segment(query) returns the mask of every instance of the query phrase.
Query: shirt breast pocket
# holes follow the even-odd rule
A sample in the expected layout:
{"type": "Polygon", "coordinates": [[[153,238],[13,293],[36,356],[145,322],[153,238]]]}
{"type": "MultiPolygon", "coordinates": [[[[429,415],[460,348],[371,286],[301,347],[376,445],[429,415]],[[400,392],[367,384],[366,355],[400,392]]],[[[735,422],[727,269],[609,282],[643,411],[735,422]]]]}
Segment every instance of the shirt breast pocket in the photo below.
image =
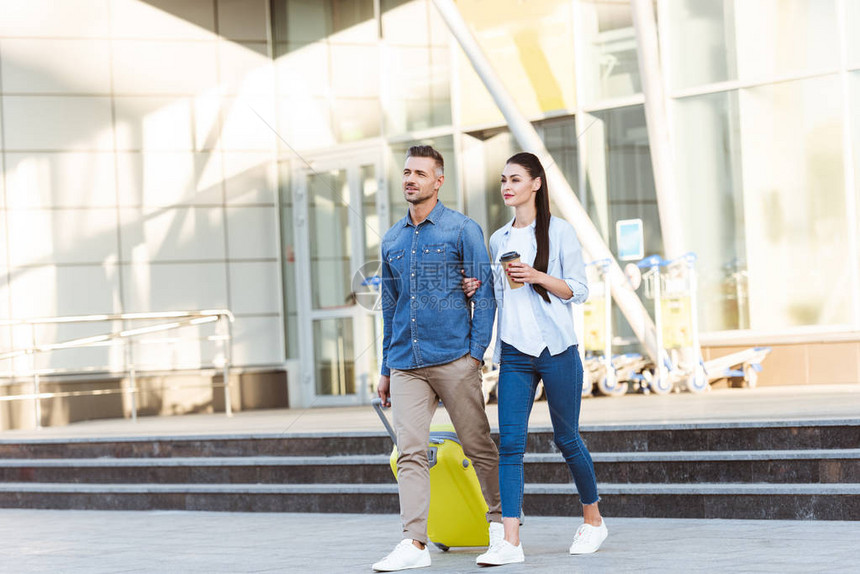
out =
{"type": "Polygon", "coordinates": [[[437,244],[431,244],[425,245],[422,249],[422,256],[425,261],[444,261],[446,254],[446,244],[442,243],[437,244]]]}
{"type": "Polygon", "coordinates": [[[405,249],[401,249],[399,250],[393,250],[388,253],[387,260],[391,268],[396,271],[403,271],[405,264],[404,253],[405,255],[405,249]]]}

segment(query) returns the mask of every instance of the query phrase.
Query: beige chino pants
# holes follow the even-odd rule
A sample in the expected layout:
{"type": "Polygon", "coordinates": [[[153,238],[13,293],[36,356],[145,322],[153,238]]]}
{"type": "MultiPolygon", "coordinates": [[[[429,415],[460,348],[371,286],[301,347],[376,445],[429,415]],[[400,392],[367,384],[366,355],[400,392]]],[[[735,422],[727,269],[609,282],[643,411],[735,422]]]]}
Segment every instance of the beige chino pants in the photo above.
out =
{"type": "Polygon", "coordinates": [[[488,506],[487,521],[501,522],[501,511],[498,472],[498,450],[490,435],[490,429],[484,406],[480,368],[468,354],[459,359],[443,365],[407,370],[392,369],[390,389],[394,427],[397,436],[399,496],[404,537],[427,543],[427,522],[430,500],[429,462],[427,457],[430,424],[440,398],[443,402],[467,457],[471,460],[477,474],[485,500],[488,506]]]}

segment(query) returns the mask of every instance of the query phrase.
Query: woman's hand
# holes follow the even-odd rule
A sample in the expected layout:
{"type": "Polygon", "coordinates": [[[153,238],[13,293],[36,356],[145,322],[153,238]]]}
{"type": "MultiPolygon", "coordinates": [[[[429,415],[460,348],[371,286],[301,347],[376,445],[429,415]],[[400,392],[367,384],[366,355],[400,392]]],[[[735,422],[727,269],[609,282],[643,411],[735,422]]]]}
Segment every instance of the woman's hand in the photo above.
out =
{"type": "Polygon", "coordinates": [[[522,262],[513,262],[507,266],[506,271],[507,275],[516,282],[534,284],[542,284],[547,275],[522,262]]]}
{"type": "MultiPolygon", "coordinates": [[[[461,282],[461,286],[463,290],[466,297],[471,298],[480,286],[482,282],[476,278],[463,277],[465,278],[461,282]]],[[[465,270],[461,269],[461,274],[465,276],[465,270]]]]}

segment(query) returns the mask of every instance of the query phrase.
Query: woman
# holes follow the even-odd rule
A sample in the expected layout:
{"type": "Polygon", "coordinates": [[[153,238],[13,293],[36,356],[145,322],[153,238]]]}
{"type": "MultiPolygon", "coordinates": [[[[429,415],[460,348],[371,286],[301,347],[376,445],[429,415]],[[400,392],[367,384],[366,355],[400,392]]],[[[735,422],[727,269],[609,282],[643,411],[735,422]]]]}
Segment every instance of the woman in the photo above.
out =
{"type": "MultiPolygon", "coordinates": [[[[491,259],[495,264],[494,288],[498,306],[497,343],[493,360],[501,365],[497,391],[500,435],[500,484],[505,538],[476,559],[478,565],[498,565],[525,561],[519,531],[524,482],[523,463],[529,418],[538,382],[543,381],[554,431],[554,441],[562,453],[573,476],[583,508],[584,523],[577,529],[570,550],[571,554],[595,553],[608,534],[599,511],[596,481],[592,459],[578,431],[583,374],[569,304],[585,302],[588,292],[581,246],[572,227],[565,221],[551,216],[545,172],[538,158],[530,153],[518,153],[508,160],[501,177],[501,191],[506,205],[515,208],[515,218],[493,234],[490,240],[491,259]],[[519,254],[519,261],[510,262],[503,271],[499,260],[512,252],[519,254]]],[[[465,279],[463,287],[470,296],[480,283],[475,279],[465,279]]]]}

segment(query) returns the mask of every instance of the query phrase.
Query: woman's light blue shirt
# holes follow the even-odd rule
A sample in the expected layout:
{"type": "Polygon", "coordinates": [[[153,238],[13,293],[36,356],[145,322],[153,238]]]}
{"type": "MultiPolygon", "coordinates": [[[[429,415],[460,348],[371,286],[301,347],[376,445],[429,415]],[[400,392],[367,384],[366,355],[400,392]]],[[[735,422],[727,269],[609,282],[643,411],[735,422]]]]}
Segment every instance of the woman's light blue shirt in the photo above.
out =
{"type": "MultiPolygon", "coordinates": [[[[582,303],[588,298],[588,288],[582,248],[573,228],[567,221],[556,217],[551,217],[549,229],[549,246],[550,250],[547,274],[565,281],[571,290],[572,296],[566,300],[549,293],[550,303],[546,303],[530,284],[525,286],[529,293],[528,299],[540,327],[543,338],[551,355],[557,355],[572,345],[577,344],[570,303],[582,303]]],[[[497,304],[497,325],[501,325],[502,315],[505,311],[504,306],[504,284],[506,278],[499,260],[504,251],[514,219],[495,232],[490,239],[490,254],[493,265],[494,292],[497,304]]],[[[497,336],[493,361],[498,364],[501,359],[501,338],[497,336]]]]}

